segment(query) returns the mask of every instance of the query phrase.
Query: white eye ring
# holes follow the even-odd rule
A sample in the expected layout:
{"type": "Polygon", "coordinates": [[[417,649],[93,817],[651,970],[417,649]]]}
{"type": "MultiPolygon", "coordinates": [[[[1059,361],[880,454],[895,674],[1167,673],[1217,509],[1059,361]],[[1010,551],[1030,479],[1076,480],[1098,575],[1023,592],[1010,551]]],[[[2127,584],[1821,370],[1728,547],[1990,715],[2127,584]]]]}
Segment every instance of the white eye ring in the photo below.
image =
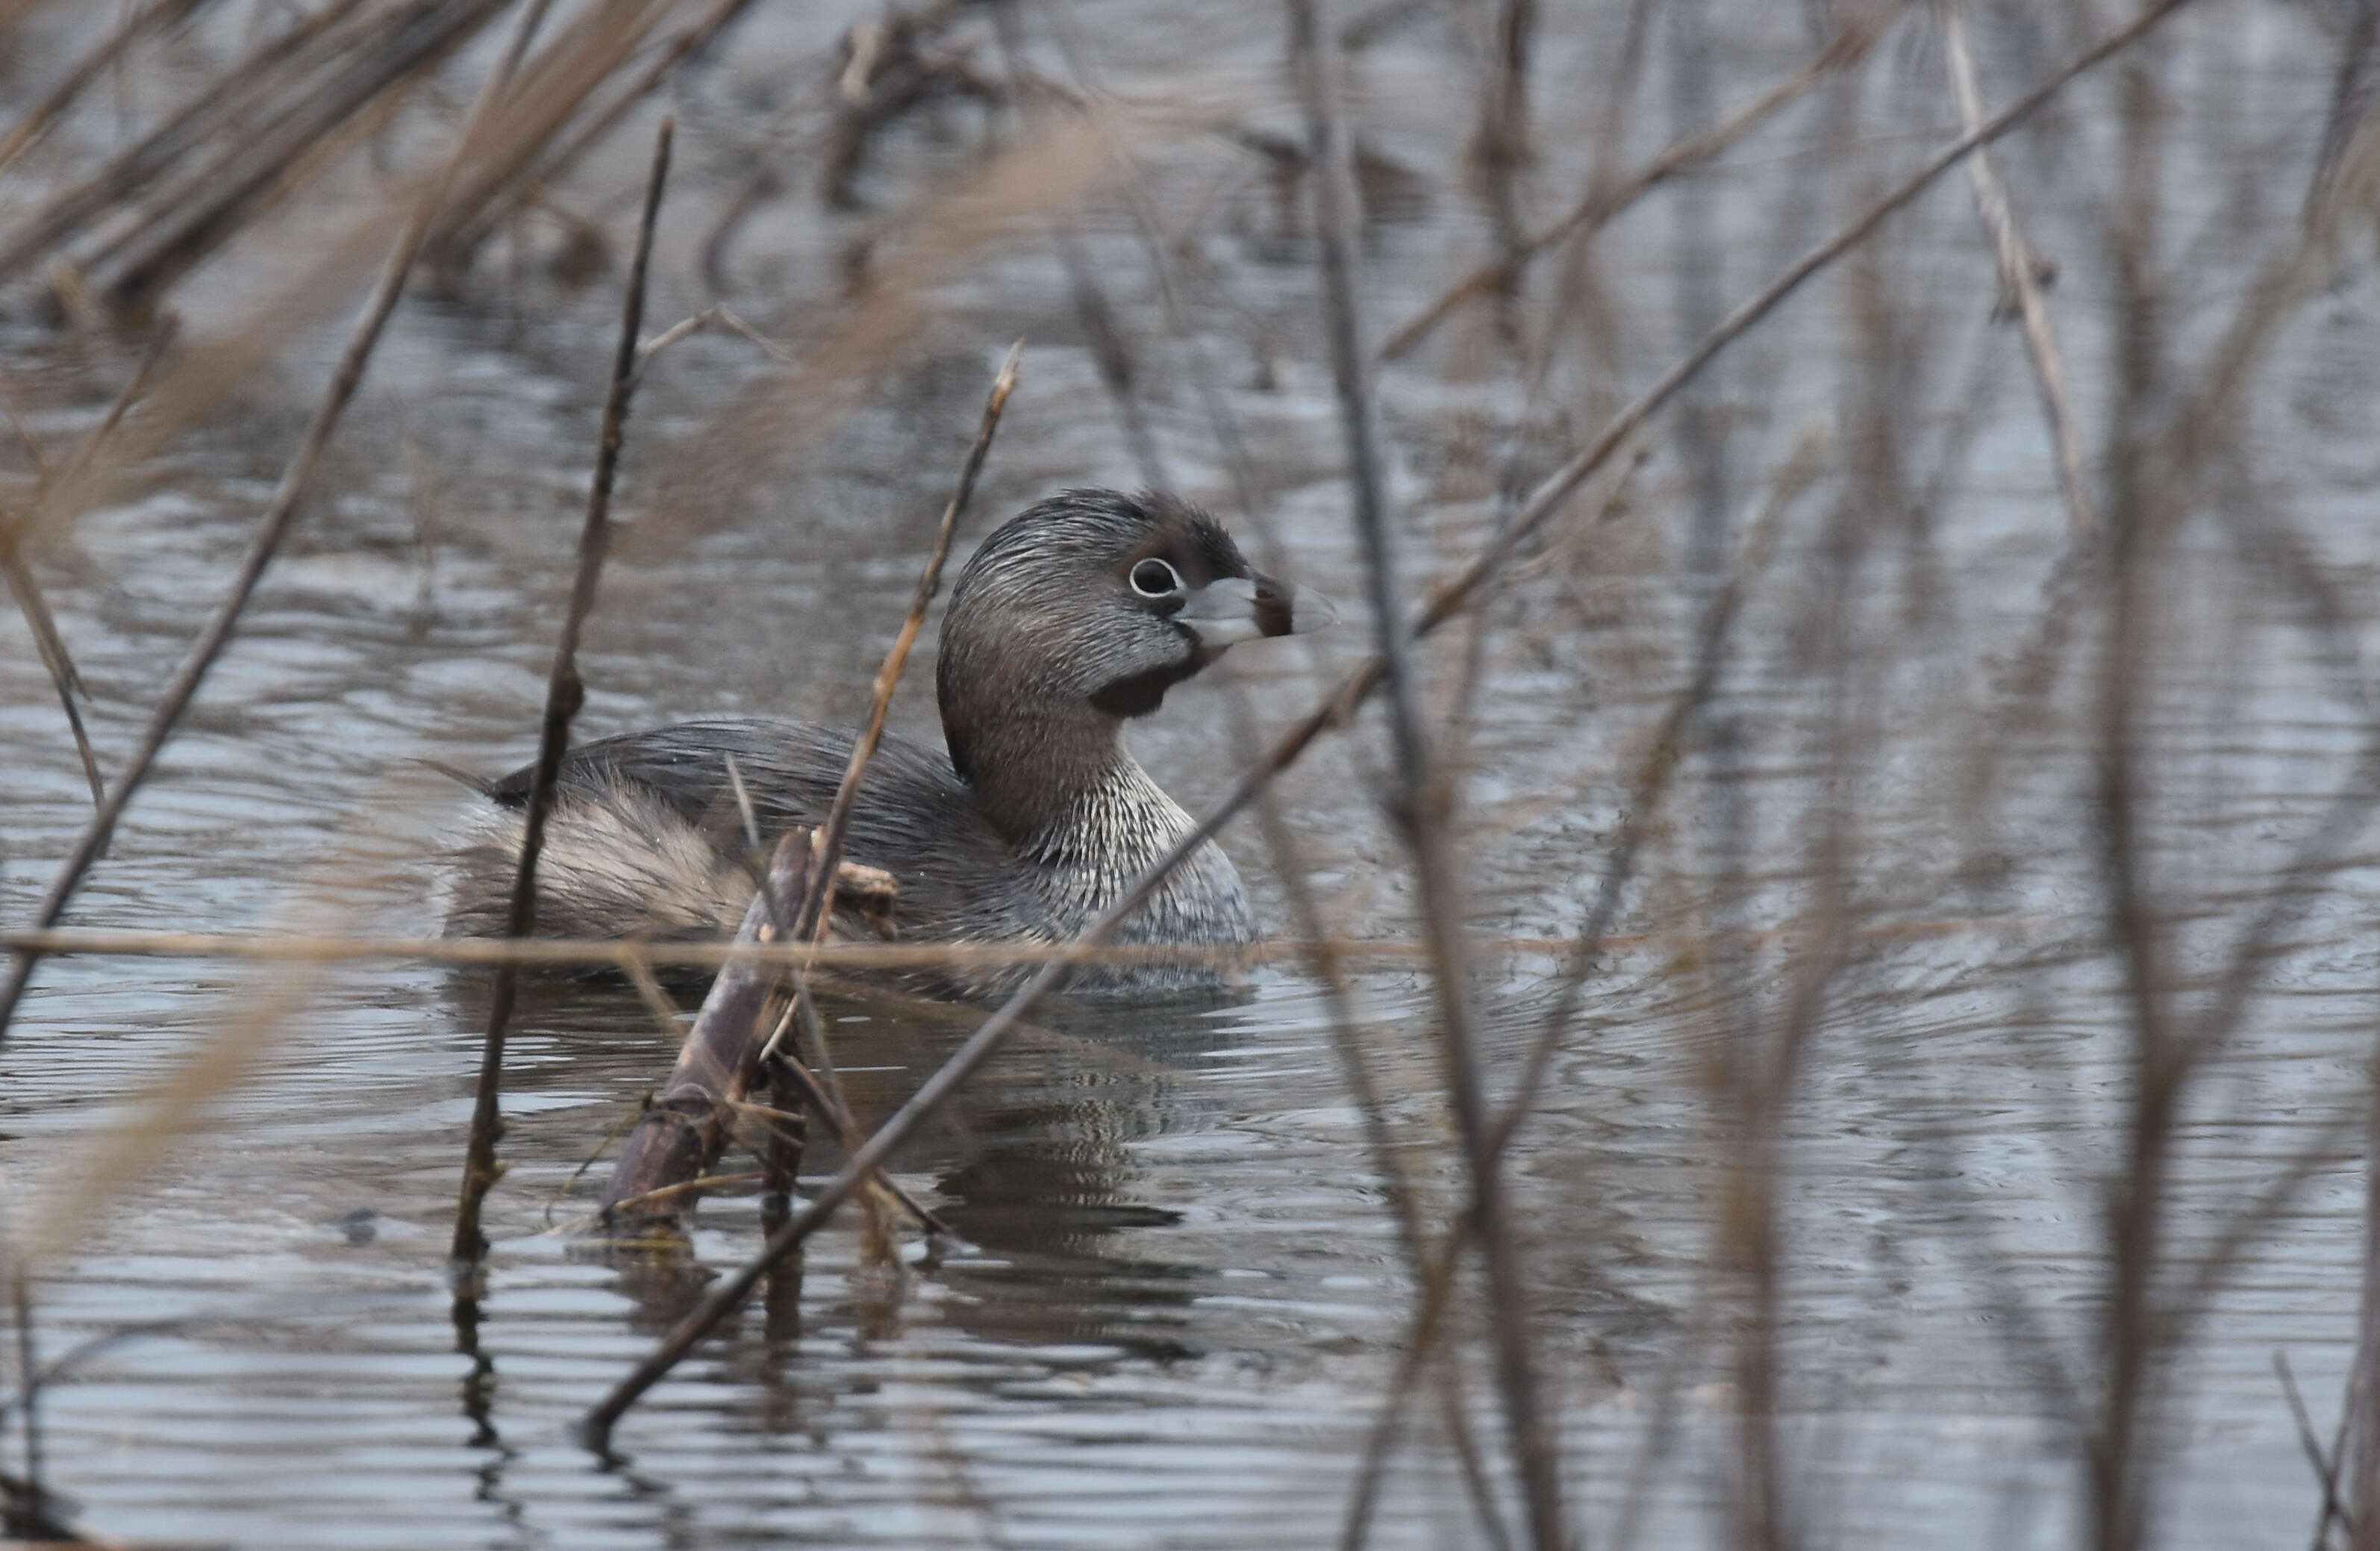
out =
{"type": "Polygon", "coordinates": [[[1172,565],[1162,559],[1151,557],[1136,563],[1129,574],[1129,584],[1135,592],[1141,596],[1153,599],[1170,596],[1184,591],[1184,580],[1172,565]]]}

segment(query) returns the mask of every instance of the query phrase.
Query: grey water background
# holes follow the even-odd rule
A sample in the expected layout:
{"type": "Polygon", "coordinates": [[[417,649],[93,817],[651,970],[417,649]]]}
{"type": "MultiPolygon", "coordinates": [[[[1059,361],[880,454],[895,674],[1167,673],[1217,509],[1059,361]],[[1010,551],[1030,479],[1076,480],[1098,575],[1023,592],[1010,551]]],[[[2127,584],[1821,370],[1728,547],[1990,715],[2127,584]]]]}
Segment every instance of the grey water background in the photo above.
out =
{"type": "MultiPolygon", "coordinates": [[[[967,1245],[880,1278],[841,1222],[623,1424],[607,1457],[571,1425],[700,1290],[576,1256],[566,1228],[586,1208],[555,1198],[667,1067],[670,1036],[620,988],[541,988],[516,1025],[494,1249],[477,1325],[458,1331],[443,1274],[483,1001],[471,977],[402,963],[341,966],[310,992],[265,1070],[159,1176],[92,1204],[86,1240],[36,1288],[43,1350],[157,1320],[189,1322],[113,1347],[43,1398],[52,1484],[92,1528],[140,1542],[353,1545],[1311,1545],[1330,1541],[1414,1290],[1318,992],[1291,964],[1224,1007],[1056,1010],[998,1061],[901,1176],[956,1225],[967,1245]]],[[[1914,479],[1954,465],[1925,522],[1871,515],[1849,586],[1830,591],[1830,515],[1850,500],[1842,410],[1869,372],[1850,266],[1769,321],[1711,380],[1739,527],[1811,428],[1829,437],[1818,487],[1783,517],[1779,553],[1751,588],[1717,709],[1740,751],[1727,771],[1691,761],[1511,1172],[1578,1516],[1602,1543],[1642,1485],[1641,1544],[1727,1543],[1735,1464],[1732,1335],[1716,1251],[1732,1141],[1707,1077],[1718,1046],[1747,1018],[1774,1017],[1813,903],[1812,839],[1837,805],[1854,814],[1853,945],[1786,1109],[1779,1340],[1796,1519],[1815,1544],[2055,1545],[2078,1538],[2079,1451],[2019,1355],[2016,1314],[2081,1353],[2106,1283],[2105,1182],[2121,1159],[2127,1006],[2091,862],[2092,655],[2085,628],[2047,715],[2008,746],[1993,808],[1961,807],[1962,776],[1999,737],[1987,688],[2067,541],[2042,423],[1967,195],[1949,176],[1879,239],[1877,262],[1919,364],[1896,406],[1914,479]],[[1861,743],[1849,791],[1828,762],[1844,733],[1830,679],[1813,666],[1814,619],[1852,643],[1861,743]],[[1723,912],[1724,812],[1742,812],[1746,886],[1723,912]],[[1762,932],[1718,977],[1709,933],[1762,932]]],[[[535,219],[462,296],[409,300],[236,640],[70,919],[79,925],[215,931],[434,929],[435,857],[465,806],[409,760],[494,769],[527,758],[588,473],[617,294],[616,265],[582,287],[547,262],[562,244],[535,219]]],[[[587,736],[710,711],[853,718],[1008,342],[1027,342],[1011,408],[962,544],[1050,488],[1138,479],[1041,222],[973,255],[929,296],[921,334],[761,485],[607,575],[584,657],[587,736]]],[[[1922,21],[1890,32],[1842,96],[1822,91],[1598,240],[1617,365],[1572,351],[1536,394],[1519,387],[1477,313],[1379,378],[1393,491],[1416,573],[1451,565],[1485,538],[1512,426],[1539,472],[1691,337],[1678,312],[1681,197],[1699,200],[1728,305],[1956,131],[1937,44],[1922,21]]],[[[1558,937],[1578,928],[1647,733],[1691,667],[1693,475],[1670,420],[1616,504],[1583,497],[1564,539],[1518,575],[1478,692],[1462,814],[1473,918],[1483,939],[1558,937]]],[[[1113,198],[1072,214],[1135,339],[1139,377],[1171,482],[1238,522],[1185,353],[1203,350],[1250,441],[1285,567],[1341,600],[1348,625],[1329,637],[1242,649],[1219,673],[1278,727],[1367,643],[1310,242],[1245,150],[1184,132],[1139,148],[1184,274],[1196,344],[1167,341],[1145,255],[1113,198]]],[[[2208,974],[2372,729],[2293,593],[2198,519],[2184,528],[2154,667],[2150,852],[2185,976],[2208,974]]],[[[821,212],[804,160],[845,8],[763,6],[678,88],[680,165],[648,315],[656,328],[714,301],[696,250],[758,159],[782,158],[785,184],[732,246],[726,299],[796,352],[832,325],[844,245],[940,178],[964,176],[986,130],[965,103],[883,142],[862,181],[871,208],[821,212]]],[[[2285,1351],[2325,1429],[2344,1384],[2358,1285],[2363,1171],[2347,1133],[2252,1245],[2174,1357],[2155,1542],[2239,1547],[2301,1541],[2318,1502],[2271,1366],[2285,1351]]],[[[304,327],[199,431],[176,442],[144,491],[88,514],[38,558],[96,699],[89,713],[112,769],[222,586],[338,350],[343,321],[304,327]]],[[[2294,217],[2327,103],[2334,42],[2308,9],[2213,4],[2176,26],[2159,66],[2171,87],[2169,315],[2178,357],[2190,360],[2294,217]]],[[[2169,1200],[2185,1269],[2293,1153],[2364,1101],[2380,883],[2366,840],[2321,878],[2246,1027],[2192,1094],[2169,1200]]],[[[0,1059],[0,1176],[14,1217],[76,1189],[75,1149],[284,975],[214,962],[56,960],[43,969],[0,1059]]],[[[2251,397],[2253,476],[2206,498],[2291,512],[2351,641],[2374,647],[2379,288],[2367,236],[2282,334],[2251,397]]],[[[1361,54],[1350,109],[1377,178],[1362,298],[1377,334],[1490,249],[1461,148],[1476,111],[1464,17],[1425,10],[1361,54]]],[[[2006,156],[2095,429],[2107,401],[2114,75],[2081,84],[2006,156]]],[[[1128,95],[1202,94],[1294,135],[1268,6],[1084,6],[1078,20],[1103,83],[1128,95]]],[[[1361,939],[1415,935],[1403,855],[1376,801],[1386,773],[1378,725],[1330,738],[1279,784],[1338,929],[1361,939]]],[[[0,921],[22,918],[88,812],[89,796],[22,622],[0,616],[0,921]]],[[[1441,1221],[1463,1199],[1417,964],[1356,980],[1404,1163],[1441,1221]]],[[[1542,214],[1579,188],[1623,6],[1548,8],[1528,187],[1542,214]]],[[[629,433],[620,514],[632,524],[663,464],[771,368],[752,345],[705,333],[656,359],[629,433]]],[[[37,433],[70,438],[130,367],[25,313],[6,326],[6,379],[37,433]]],[[[866,1003],[838,1004],[841,1068],[863,1119],[885,1114],[971,1025],[866,1003]]],[[[1376,1545],[1479,1545],[1432,1402],[1392,1466],[1376,1545]]],[[[1221,686],[1178,690],[1135,747],[1195,812],[1237,769],[1221,686]]],[[[1814,33],[1798,7],[1729,7],[1710,38],[1719,110],[1802,67],[1814,33]]],[[[269,296],[309,212],[244,236],[176,299],[200,333],[269,296]]],[[[1541,951],[1488,951],[1479,976],[1492,1080],[1501,1088],[1551,992],[1541,951]]],[[[1987,96],[2004,103],[2089,30],[2048,10],[1993,8],[1977,24],[1987,96]]],[[[650,113],[554,198],[605,233],[616,261],[631,224],[650,113]]],[[[140,53],[135,118],[151,89],[186,89],[236,45],[238,7],[140,53]]],[[[704,1204],[696,1247],[703,1268],[739,1261],[759,1237],[749,1195],[704,1204]]],[[[1696,125],[1673,121],[1652,53],[1627,139],[1631,164],[1696,125]]],[[[78,25],[37,16],[6,90],[30,101],[78,25]]],[[[108,111],[80,118],[23,176],[37,182],[121,131],[108,111]]],[[[1225,840],[1284,932],[1289,916],[1258,833],[1225,840]]],[[[416,107],[395,132],[401,155],[435,155],[454,120],[416,107]]],[[[931,737],[930,661],[920,659],[895,726],[931,737]]],[[[1499,1436],[1475,1341],[1475,1424],[1499,1436]]],[[[1441,705],[1458,652],[1428,655],[1441,705]]]]}

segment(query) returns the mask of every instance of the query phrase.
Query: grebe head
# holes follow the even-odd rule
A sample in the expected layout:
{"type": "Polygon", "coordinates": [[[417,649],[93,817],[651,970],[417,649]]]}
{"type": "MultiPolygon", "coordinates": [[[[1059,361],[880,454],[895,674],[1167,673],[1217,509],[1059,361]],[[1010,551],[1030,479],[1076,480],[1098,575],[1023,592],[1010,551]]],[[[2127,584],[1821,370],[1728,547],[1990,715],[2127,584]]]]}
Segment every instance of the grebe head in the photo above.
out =
{"type": "Polygon", "coordinates": [[[1063,760],[1084,741],[1112,746],[1118,724],[1158,709],[1169,688],[1197,673],[1234,643],[1318,629],[1336,620],[1336,610],[1318,593],[1256,572],[1216,519],[1174,495],[1073,489],[1038,503],[998,527],[976,551],[955,584],[941,633],[937,687],[952,760],[960,776],[980,786],[991,759],[1014,762],[1033,752],[1012,734],[1055,740],[1048,754],[1063,760]]]}

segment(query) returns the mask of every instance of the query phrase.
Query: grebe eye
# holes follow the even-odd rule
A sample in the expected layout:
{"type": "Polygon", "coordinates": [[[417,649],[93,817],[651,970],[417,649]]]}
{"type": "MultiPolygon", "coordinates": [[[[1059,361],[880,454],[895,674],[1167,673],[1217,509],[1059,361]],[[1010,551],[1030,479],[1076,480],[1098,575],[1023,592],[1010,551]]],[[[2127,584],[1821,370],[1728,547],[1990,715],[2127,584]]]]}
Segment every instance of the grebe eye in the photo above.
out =
{"type": "Polygon", "coordinates": [[[1184,590],[1184,581],[1172,565],[1160,559],[1149,558],[1138,562],[1129,573],[1129,582],[1134,590],[1141,596],[1153,599],[1167,597],[1184,590]]]}

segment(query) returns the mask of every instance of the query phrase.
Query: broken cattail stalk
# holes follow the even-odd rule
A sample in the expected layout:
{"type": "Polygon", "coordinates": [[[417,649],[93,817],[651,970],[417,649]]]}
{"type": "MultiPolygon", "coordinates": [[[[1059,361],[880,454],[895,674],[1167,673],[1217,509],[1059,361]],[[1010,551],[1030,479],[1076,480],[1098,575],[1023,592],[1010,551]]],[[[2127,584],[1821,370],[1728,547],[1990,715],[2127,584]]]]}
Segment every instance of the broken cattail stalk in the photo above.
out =
{"type": "MultiPolygon", "coordinates": [[[[0,950],[42,955],[216,959],[286,963],[399,959],[456,966],[614,970],[627,976],[661,968],[712,970],[738,962],[796,963],[807,969],[888,971],[1059,963],[1075,966],[1272,963],[1326,952],[1348,963],[1406,963],[1427,956],[1427,944],[1409,939],[1285,939],[1226,949],[1162,944],[849,942],[784,945],[566,939],[503,939],[252,933],[218,934],[93,928],[0,929],[0,950]]],[[[1478,951],[1502,955],[1561,955],[1593,950],[1679,949],[1705,942],[1746,947],[1800,941],[1807,927],[1790,921],[1766,927],[1721,932],[1613,934],[1599,939],[1495,937],[1474,939],[1478,951]]],[[[1863,941],[1903,943],[2025,927],[2055,928],[2054,918],[1993,916],[1986,920],[1958,918],[1864,926],[1855,934],[1863,941]]],[[[887,875],[846,862],[836,870],[838,898],[866,914],[873,907],[868,887],[887,875]]]]}
{"type": "MultiPolygon", "coordinates": [[[[507,936],[526,939],[534,927],[538,858],[573,720],[585,696],[575,662],[578,637],[592,606],[610,539],[609,506],[635,384],[649,261],[670,160],[674,121],[664,118],[656,138],[633,261],[625,291],[622,324],[567,612],[549,676],[534,776],[524,811],[519,863],[510,903],[507,936]]],[[[486,1246],[479,1226],[482,1202],[498,1176],[495,1148],[502,1131],[498,1104],[505,1036],[517,988],[516,972],[508,964],[496,972],[452,1252],[457,1260],[476,1260],[486,1246]]]]}
{"type": "MultiPolygon", "coordinates": [[[[732,1120],[749,1094],[759,1072],[761,1049],[775,1021],[773,1004],[783,993],[785,965],[730,964],[713,982],[659,1096],[627,1136],[601,1205],[600,1220],[605,1230],[617,1230],[640,1239],[664,1239],[678,1232],[698,1194],[681,1188],[709,1173],[723,1150],[732,1120]]],[[[747,907],[736,941],[782,941],[779,924],[793,921],[799,912],[811,854],[810,831],[795,828],[778,840],[759,891],[747,907]]]]}

